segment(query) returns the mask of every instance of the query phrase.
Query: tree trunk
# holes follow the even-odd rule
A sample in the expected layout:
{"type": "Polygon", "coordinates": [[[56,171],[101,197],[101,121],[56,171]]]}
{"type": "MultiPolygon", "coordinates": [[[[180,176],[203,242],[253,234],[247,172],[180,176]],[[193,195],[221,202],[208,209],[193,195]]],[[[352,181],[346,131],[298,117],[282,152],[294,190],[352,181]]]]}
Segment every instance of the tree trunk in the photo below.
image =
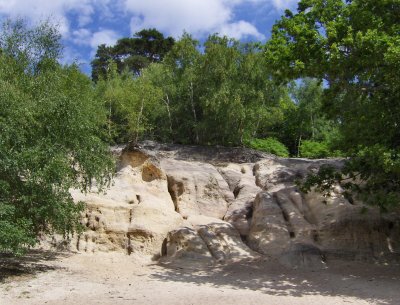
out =
{"type": "Polygon", "coordinates": [[[199,137],[197,127],[197,117],[194,102],[193,84],[194,83],[190,82],[190,98],[192,110],[195,124],[195,128],[196,144],[200,143],[199,142],[199,137]]]}
{"type": "Polygon", "coordinates": [[[169,122],[169,129],[172,137],[172,121],[170,109],[170,103],[168,94],[165,94],[166,98],[164,99],[163,100],[166,105],[167,110],[168,114],[169,122]]]}
{"type": "MultiPolygon", "coordinates": [[[[258,131],[261,120],[261,112],[259,109],[258,114],[259,112],[258,118],[256,123],[256,127],[252,135],[255,138],[257,134],[257,130],[258,131]]],[[[262,110],[265,106],[265,101],[263,98],[262,103],[262,108],[261,106],[262,110]]]]}
{"type": "Polygon", "coordinates": [[[110,99],[109,104],[109,112],[108,127],[108,131],[110,139],[111,139],[111,126],[112,118],[111,120],[112,112],[112,104],[110,99]]]}
{"type": "Polygon", "coordinates": [[[297,157],[300,157],[300,148],[302,137],[300,134],[297,147],[297,157]]]}
{"type": "Polygon", "coordinates": [[[312,139],[313,141],[315,137],[315,133],[314,118],[312,112],[311,115],[311,125],[312,135],[312,139]]]}
{"type": "Polygon", "coordinates": [[[138,117],[137,122],[136,133],[135,140],[135,144],[138,143],[139,137],[139,132],[141,119],[143,111],[144,105],[144,100],[142,97],[141,103],[141,107],[138,117]]]}

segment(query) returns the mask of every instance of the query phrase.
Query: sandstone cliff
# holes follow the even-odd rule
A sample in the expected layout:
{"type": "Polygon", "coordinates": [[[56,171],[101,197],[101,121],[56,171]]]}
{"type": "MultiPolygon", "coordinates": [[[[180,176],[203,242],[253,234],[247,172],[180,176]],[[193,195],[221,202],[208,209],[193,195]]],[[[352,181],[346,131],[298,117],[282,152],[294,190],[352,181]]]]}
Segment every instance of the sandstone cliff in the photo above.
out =
{"type": "Polygon", "coordinates": [[[147,141],[139,147],[117,151],[119,158],[118,168],[113,185],[105,194],[72,192],[75,200],[87,202],[87,209],[81,221],[88,230],[71,240],[70,247],[75,250],[88,252],[105,251],[120,251],[128,254],[141,253],[165,260],[190,259],[208,262],[224,262],[252,258],[274,259],[290,267],[302,267],[323,268],[331,257],[348,259],[377,260],[390,260],[399,258],[400,248],[400,213],[381,214],[376,208],[369,208],[367,213],[362,203],[350,204],[342,195],[340,187],[336,187],[331,197],[325,198],[319,193],[302,194],[296,189],[295,181],[324,164],[341,165],[339,160],[284,159],[251,150],[238,148],[198,147],[158,144],[147,141]]]}

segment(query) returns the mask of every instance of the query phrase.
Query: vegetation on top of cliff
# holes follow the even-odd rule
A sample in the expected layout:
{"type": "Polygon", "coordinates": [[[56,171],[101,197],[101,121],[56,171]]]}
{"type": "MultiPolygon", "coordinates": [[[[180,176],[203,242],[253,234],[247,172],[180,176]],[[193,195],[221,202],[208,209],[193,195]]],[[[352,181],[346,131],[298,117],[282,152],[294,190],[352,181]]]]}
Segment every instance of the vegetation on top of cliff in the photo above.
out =
{"type": "Polygon", "coordinates": [[[187,144],[239,146],[248,144],[255,139],[275,138],[288,147],[291,155],[299,156],[299,146],[302,140],[326,141],[330,145],[329,136],[334,130],[334,125],[321,111],[322,84],[317,80],[309,79],[289,85],[276,85],[269,67],[265,62],[262,46],[258,43],[241,43],[233,39],[212,35],[201,45],[188,34],[184,34],[181,39],[177,41],[161,63],[152,64],[141,72],[139,76],[131,73],[127,70],[119,73],[112,61],[108,63],[108,75],[97,82],[98,97],[102,99],[109,112],[109,132],[114,142],[121,143],[146,139],[187,144]]]}

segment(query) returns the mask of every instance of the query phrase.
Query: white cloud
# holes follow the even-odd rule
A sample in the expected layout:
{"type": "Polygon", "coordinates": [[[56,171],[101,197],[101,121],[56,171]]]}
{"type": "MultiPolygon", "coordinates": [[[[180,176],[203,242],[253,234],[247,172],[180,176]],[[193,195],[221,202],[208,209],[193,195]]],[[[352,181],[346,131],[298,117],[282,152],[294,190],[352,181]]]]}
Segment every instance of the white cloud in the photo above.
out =
{"type": "Polygon", "coordinates": [[[298,0],[273,0],[272,3],[275,8],[279,10],[286,9],[295,9],[298,2],[298,0]]]}
{"type": "Polygon", "coordinates": [[[68,37],[70,29],[70,23],[67,17],[67,13],[72,13],[77,14],[79,26],[84,26],[90,23],[96,8],[104,8],[109,4],[110,0],[33,0],[29,1],[25,0],[0,0],[0,14],[10,17],[22,17],[27,18],[33,22],[37,22],[51,17],[55,22],[59,24],[61,33],[64,37],[68,37]]]}
{"type": "Polygon", "coordinates": [[[239,21],[239,22],[227,24],[221,27],[219,33],[219,34],[238,39],[249,36],[251,36],[261,40],[265,38],[265,36],[260,33],[259,32],[254,25],[251,24],[245,21],[239,21]]]}
{"type": "Polygon", "coordinates": [[[130,27],[132,34],[143,28],[155,27],[173,36],[179,36],[185,30],[196,36],[203,36],[209,33],[217,32],[231,35],[237,38],[252,36],[258,38],[263,37],[253,25],[247,21],[237,19],[235,15],[235,9],[242,5],[254,5],[255,9],[262,7],[281,10],[285,8],[293,8],[298,0],[29,0],[0,0],[0,14],[13,17],[19,16],[26,17],[35,22],[51,16],[60,26],[60,30],[65,39],[71,35],[71,28],[86,27],[93,23],[93,17],[97,14],[105,19],[109,19],[124,13],[131,18],[130,27]],[[70,12],[77,16],[77,24],[73,26],[67,16],[70,12]]]}
{"type": "Polygon", "coordinates": [[[261,11],[268,15],[272,11],[281,11],[285,8],[294,9],[298,0],[0,0],[0,17],[23,17],[35,23],[49,18],[58,24],[60,32],[67,43],[66,58],[79,58],[79,48],[83,46],[90,47],[92,55],[100,44],[113,45],[120,36],[124,36],[116,31],[126,32],[129,28],[132,34],[144,28],[155,27],[166,34],[178,37],[186,30],[197,38],[201,38],[211,33],[218,33],[239,39],[246,37],[253,37],[259,39],[265,38],[252,23],[240,18],[240,9],[249,6],[255,10],[255,15],[261,11]],[[127,24],[126,20],[130,20],[130,24],[127,24]],[[117,26],[118,30],[111,30],[117,26]],[[104,21],[109,22],[105,26],[104,21]]]}
{"type": "Polygon", "coordinates": [[[174,36],[180,36],[184,30],[196,36],[201,36],[205,34],[216,32],[229,35],[236,38],[241,38],[245,36],[264,37],[254,26],[248,22],[241,20],[234,20],[234,8],[238,5],[248,2],[253,3],[269,2],[270,0],[193,0],[171,0],[167,1],[159,0],[125,0],[125,7],[127,12],[132,15],[131,24],[131,32],[134,33],[143,28],[155,27],[160,30],[174,36]]]}
{"type": "Polygon", "coordinates": [[[90,40],[92,36],[92,32],[89,30],[85,28],[81,28],[72,32],[72,38],[73,42],[77,45],[90,45],[90,40]]]}
{"type": "Polygon", "coordinates": [[[149,0],[145,1],[139,0],[126,0],[126,8],[128,12],[134,15],[132,23],[131,21],[132,33],[143,28],[156,27],[159,29],[175,36],[181,35],[183,30],[195,34],[217,28],[217,27],[231,19],[231,11],[227,6],[223,5],[222,1],[208,0],[191,0],[193,1],[177,0],[164,1],[158,0],[149,0]]]}
{"type": "Polygon", "coordinates": [[[98,45],[104,44],[109,46],[114,45],[116,41],[120,38],[118,33],[112,30],[105,29],[94,33],[90,39],[88,44],[93,48],[91,49],[96,49],[98,45]]]}
{"type": "Polygon", "coordinates": [[[86,28],[80,28],[80,29],[73,31],[71,39],[75,45],[86,46],[90,46],[93,54],[99,45],[104,44],[109,46],[114,45],[120,36],[117,32],[109,29],[102,29],[96,32],[93,32],[86,28]]]}

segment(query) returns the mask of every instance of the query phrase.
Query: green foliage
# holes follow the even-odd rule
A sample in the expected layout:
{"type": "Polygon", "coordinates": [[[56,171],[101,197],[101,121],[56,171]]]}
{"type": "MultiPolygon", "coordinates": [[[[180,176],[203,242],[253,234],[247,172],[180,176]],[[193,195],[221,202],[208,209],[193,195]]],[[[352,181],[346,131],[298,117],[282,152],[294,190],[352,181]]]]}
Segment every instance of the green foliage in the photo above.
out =
{"type": "Polygon", "coordinates": [[[287,157],[289,156],[289,152],[286,146],[276,139],[274,138],[268,138],[264,139],[253,139],[249,141],[247,141],[246,146],[250,147],[254,149],[269,153],[276,155],[280,157],[287,157]]]}
{"type": "Polygon", "coordinates": [[[2,24],[0,39],[0,55],[3,54],[14,58],[18,64],[20,68],[30,73],[38,73],[45,65],[48,59],[58,58],[62,52],[62,46],[60,42],[61,36],[56,28],[48,21],[46,21],[33,28],[28,28],[24,19],[18,19],[14,21],[10,20],[5,20],[2,24]]]}
{"type": "Polygon", "coordinates": [[[117,142],[136,141],[143,137],[188,144],[200,144],[241,145],[245,137],[265,136],[268,130],[283,119],[283,107],[291,102],[285,87],[275,86],[271,80],[267,78],[268,72],[263,62],[263,55],[259,44],[242,44],[235,40],[215,35],[210,36],[204,44],[204,52],[199,51],[199,42],[186,33],[173,46],[162,62],[151,64],[138,75],[118,71],[118,67],[108,64],[107,76],[98,81],[96,89],[98,98],[103,100],[109,114],[108,134],[117,142]]]}
{"type": "Polygon", "coordinates": [[[244,138],[262,135],[275,124],[283,119],[282,105],[288,101],[287,91],[282,87],[276,86],[266,76],[268,72],[263,62],[263,56],[259,44],[242,44],[235,40],[215,35],[210,36],[204,44],[204,54],[198,50],[199,43],[188,34],[184,34],[182,38],[176,43],[165,59],[166,74],[169,78],[164,78],[165,83],[173,84],[163,88],[165,98],[168,97],[172,118],[173,140],[182,143],[192,143],[234,145],[242,145],[244,138]]]}
{"type": "Polygon", "coordinates": [[[274,69],[276,77],[283,80],[308,76],[326,80],[328,86],[324,93],[323,108],[330,117],[341,124],[342,149],[352,153],[352,147],[380,144],[393,148],[399,145],[399,132],[397,127],[399,108],[398,98],[400,89],[399,84],[399,38],[400,18],[398,1],[360,1],[344,2],[340,0],[308,0],[299,2],[298,14],[289,13],[274,25],[272,38],[266,45],[266,57],[274,69]]]}
{"type": "Polygon", "coordinates": [[[205,43],[205,53],[201,58],[199,75],[201,75],[199,86],[201,90],[200,104],[203,110],[202,124],[200,128],[201,134],[208,137],[202,142],[227,145],[242,145],[244,138],[249,136],[256,137],[260,133],[265,132],[282,119],[282,113],[281,104],[286,92],[280,87],[275,85],[267,78],[268,73],[267,68],[263,63],[263,58],[259,44],[241,44],[235,40],[213,35],[205,43]]]}
{"type": "Polygon", "coordinates": [[[109,136],[115,143],[125,143],[131,141],[137,143],[143,135],[150,135],[155,123],[157,122],[158,115],[163,107],[161,103],[161,90],[153,86],[148,76],[148,71],[145,71],[139,79],[134,77],[127,70],[121,74],[117,73],[116,66],[110,63],[110,71],[106,79],[102,79],[97,83],[96,90],[97,97],[105,106],[108,111],[108,121],[107,128],[109,136]]]}
{"type": "Polygon", "coordinates": [[[198,49],[199,42],[195,40],[189,35],[185,33],[179,41],[177,41],[171,50],[167,55],[165,59],[165,67],[168,77],[167,81],[168,87],[163,87],[163,91],[165,98],[168,102],[172,115],[172,139],[177,142],[184,143],[199,143],[199,135],[198,126],[201,114],[199,102],[198,80],[201,76],[198,72],[200,59],[201,55],[198,49]]]}
{"type": "Polygon", "coordinates": [[[79,188],[86,191],[95,180],[99,189],[110,180],[109,173],[113,166],[107,147],[103,142],[100,131],[105,121],[105,113],[94,97],[92,83],[75,65],[62,67],[56,61],[60,46],[56,29],[47,24],[29,30],[21,20],[14,23],[9,21],[5,23],[6,31],[1,32],[0,39],[2,52],[0,56],[0,230],[0,251],[20,253],[27,247],[35,245],[38,233],[54,233],[69,234],[79,228],[79,214],[82,209],[82,204],[75,204],[69,192],[70,188],[79,188]]]}
{"type": "Polygon", "coordinates": [[[397,206],[400,201],[400,159],[398,154],[394,150],[388,152],[386,148],[376,145],[372,147],[361,149],[358,154],[345,162],[344,166],[340,169],[329,166],[322,166],[318,173],[309,175],[306,179],[300,186],[303,192],[307,192],[314,188],[322,192],[329,197],[333,185],[340,184],[345,190],[344,196],[352,203],[356,200],[360,200],[365,203],[372,205],[379,206],[382,211],[388,211],[392,206],[397,206]]]}
{"type": "Polygon", "coordinates": [[[301,157],[310,158],[325,158],[331,155],[330,151],[328,147],[327,143],[321,142],[312,141],[308,140],[305,140],[301,142],[300,147],[300,155],[301,157]]]}
{"type": "Polygon", "coordinates": [[[297,15],[287,11],[285,16],[275,24],[271,40],[267,43],[265,55],[269,63],[273,66],[274,76],[281,81],[305,76],[326,79],[327,85],[323,97],[323,108],[332,120],[338,123],[340,135],[336,145],[347,155],[352,157],[343,173],[362,173],[364,183],[362,187],[353,187],[362,196],[378,205],[390,203],[379,196],[386,192],[388,201],[400,202],[396,193],[398,189],[397,162],[400,149],[400,135],[398,126],[400,109],[400,75],[398,71],[400,64],[400,3],[396,0],[355,0],[351,1],[331,0],[304,0],[299,2],[297,15]]]}
{"type": "Polygon", "coordinates": [[[109,65],[110,61],[115,63],[119,72],[122,73],[125,69],[136,75],[140,75],[142,69],[148,67],[151,63],[160,62],[172,47],[174,43],[174,39],[170,37],[165,38],[164,35],[155,29],[144,29],[135,34],[133,38],[120,38],[114,46],[107,46],[103,44],[98,47],[95,57],[91,64],[92,66],[92,79],[95,81],[105,77],[109,71],[109,65]]]}
{"type": "Polygon", "coordinates": [[[205,52],[201,59],[198,74],[203,76],[197,85],[201,92],[199,99],[199,103],[202,111],[202,120],[199,126],[200,134],[203,138],[201,142],[215,144],[219,143],[227,145],[232,145],[239,144],[241,140],[246,118],[248,114],[245,108],[247,102],[240,89],[237,79],[244,57],[240,51],[238,42],[234,40],[214,35],[209,37],[205,44],[205,52]]]}
{"type": "Polygon", "coordinates": [[[327,119],[322,110],[322,98],[323,92],[322,83],[316,79],[306,78],[296,82],[289,83],[289,91],[294,103],[291,107],[287,107],[284,112],[284,118],[281,125],[276,126],[279,138],[286,144],[289,149],[291,155],[300,156],[300,146],[303,141],[325,142],[329,146],[334,142],[337,136],[337,124],[332,120],[327,119]]]}

